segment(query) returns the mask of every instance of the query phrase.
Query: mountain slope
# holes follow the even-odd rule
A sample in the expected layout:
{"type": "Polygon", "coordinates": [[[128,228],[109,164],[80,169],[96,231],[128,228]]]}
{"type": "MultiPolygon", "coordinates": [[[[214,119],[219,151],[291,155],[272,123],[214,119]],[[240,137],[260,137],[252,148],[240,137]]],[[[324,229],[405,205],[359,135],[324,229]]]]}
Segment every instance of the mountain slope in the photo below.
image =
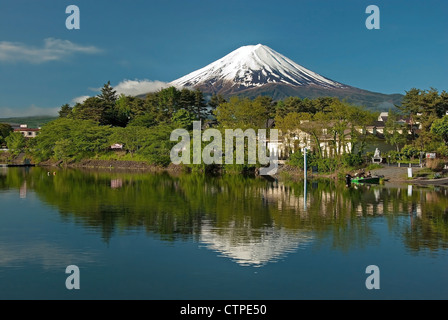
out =
{"type": "Polygon", "coordinates": [[[346,100],[351,103],[365,106],[371,109],[386,110],[396,104],[401,104],[402,95],[398,94],[388,95],[364,90],[329,79],[303,67],[281,54],[266,46],[260,44],[240,47],[222,58],[217,60],[202,68],[173,81],[169,85],[180,87],[198,88],[206,94],[220,94],[226,97],[233,95],[243,96],[252,98],[261,95],[268,95],[276,99],[282,99],[289,96],[293,96],[313,98],[325,96],[331,96],[346,100]]]}
{"type": "Polygon", "coordinates": [[[328,88],[342,88],[346,85],[330,80],[299,65],[286,57],[266,46],[259,44],[255,46],[244,46],[239,48],[220,59],[202,68],[172,82],[173,85],[180,86],[195,86],[205,84],[210,84],[214,86],[218,84],[224,85],[227,81],[231,87],[257,87],[272,83],[281,83],[299,86],[304,86],[314,84],[328,88]]]}

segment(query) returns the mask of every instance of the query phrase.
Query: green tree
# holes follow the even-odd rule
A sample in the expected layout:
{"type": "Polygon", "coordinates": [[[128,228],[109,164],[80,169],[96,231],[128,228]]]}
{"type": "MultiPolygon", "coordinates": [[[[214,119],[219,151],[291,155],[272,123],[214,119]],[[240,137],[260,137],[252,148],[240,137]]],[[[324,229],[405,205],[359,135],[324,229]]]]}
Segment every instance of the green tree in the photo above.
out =
{"type": "Polygon", "coordinates": [[[254,99],[254,103],[256,104],[260,104],[262,108],[266,109],[267,113],[267,118],[274,118],[275,116],[275,107],[276,103],[273,101],[272,97],[268,96],[258,96],[254,99]]]}
{"type": "Polygon", "coordinates": [[[398,153],[400,151],[400,147],[406,143],[406,134],[407,129],[405,125],[399,121],[399,114],[394,111],[390,109],[388,114],[388,118],[385,124],[384,131],[384,135],[387,143],[392,144],[395,148],[398,153]]]}
{"type": "Polygon", "coordinates": [[[206,102],[205,102],[202,91],[198,90],[197,88],[194,92],[194,102],[193,113],[198,120],[202,121],[206,119],[209,114],[209,113],[206,102]]]}
{"type": "Polygon", "coordinates": [[[171,87],[160,90],[157,95],[158,101],[158,108],[160,112],[164,113],[166,118],[170,119],[175,112],[180,108],[179,99],[180,101],[180,91],[174,87],[171,87]]]}
{"type": "Polygon", "coordinates": [[[137,151],[144,146],[146,142],[148,129],[145,127],[131,126],[127,126],[129,127],[123,128],[117,127],[112,129],[112,133],[109,138],[109,144],[119,143],[123,144],[123,148],[133,156],[137,151]]]}
{"type": "Polygon", "coordinates": [[[59,118],[44,125],[37,137],[32,139],[33,147],[31,153],[37,162],[47,160],[51,158],[55,158],[55,160],[67,160],[69,156],[78,159],[97,155],[107,150],[109,146],[109,136],[111,133],[109,126],[100,126],[95,121],[63,118],[59,118]]]}
{"type": "Polygon", "coordinates": [[[443,140],[446,146],[447,145],[448,147],[448,115],[445,115],[445,116],[441,118],[434,121],[431,127],[431,132],[443,140]]]}
{"type": "Polygon", "coordinates": [[[326,131],[328,132],[328,129],[331,124],[329,121],[328,117],[325,113],[321,112],[317,112],[317,113],[313,115],[310,121],[302,121],[299,126],[300,130],[301,130],[309,134],[311,138],[311,142],[312,146],[315,151],[317,158],[323,158],[323,152],[321,144],[321,141],[326,131]]]}
{"type": "Polygon", "coordinates": [[[174,114],[172,119],[172,123],[179,128],[183,128],[188,130],[192,130],[193,126],[193,121],[198,120],[194,114],[184,109],[180,109],[174,114]]]}
{"type": "Polygon", "coordinates": [[[101,92],[98,96],[99,99],[105,102],[112,104],[114,104],[118,97],[116,91],[110,84],[110,81],[109,81],[105,84],[104,84],[101,90],[101,92]]]}
{"type": "Polygon", "coordinates": [[[218,122],[224,128],[240,128],[244,130],[250,128],[257,130],[266,127],[267,111],[265,106],[260,103],[256,103],[248,98],[240,98],[236,96],[232,96],[229,101],[220,105],[214,112],[218,122]]]}
{"type": "Polygon", "coordinates": [[[417,157],[419,157],[420,153],[418,149],[412,145],[406,145],[401,149],[401,153],[408,159],[412,160],[417,157]]]}
{"type": "Polygon", "coordinates": [[[7,137],[13,132],[13,128],[8,124],[4,123],[0,123],[0,146],[6,143],[6,137],[7,137]]]}
{"type": "Polygon", "coordinates": [[[98,97],[89,97],[82,103],[77,103],[74,107],[72,113],[74,119],[81,120],[92,120],[98,123],[103,124],[107,121],[106,118],[106,105],[103,100],[98,97]]]}
{"type": "Polygon", "coordinates": [[[367,133],[367,126],[371,125],[375,120],[377,118],[377,114],[361,107],[355,107],[351,106],[348,116],[351,125],[350,128],[351,152],[352,154],[356,152],[360,154],[364,153],[368,143],[373,137],[367,133]]]}
{"type": "Polygon", "coordinates": [[[179,107],[188,111],[191,113],[193,112],[193,108],[195,103],[195,96],[193,91],[186,88],[183,88],[180,92],[179,103],[179,107]]]}
{"type": "Polygon", "coordinates": [[[61,160],[65,162],[71,158],[76,154],[76,149],[70,139],[60,139],[62,140],[57,140],[54,144],[54,150],[53,148],[54,156],[57,160],[61,160]]]}
{"type": "Polygon", "coordinates": [[[69,117],[72,113],[73,108],[68,104],[63,104],[58,112],[60,118],[67,117],[69,117]]]}
{"type": "Polygon", "coordinates": [[[225,98],[222,95],[218,94],[213,94],[210,99],[208,103],[208,104],[212,111],[216,109],[220,104],[227,102],[225,98]]]}
{"type": "Polygon", "coordinates": [[[5,138],[8,148],[13,155],[17,155],[22,152],[23,152],[26,146],[26,139],[21,132],[13,132],[5,138]]]}
{"type": "Polygon", "coordinates": [[[113,109],[110,113],[109,122],[110,125],[124,127],[137,116],[145,115],[144,104],[144,100],[139,98],[125,95],[121,94],[115,102],[113,109]]]}
{"type": "Polygon", "coordinates": [[[167,166],[171,163],[170,154],[172,147],[177,143],[170,141],[170,136],[172,131],[177,128],[172,125],[159,125],[148,129],[147,130],[144,135],[145,139],[145,145],[137,152],[146,158],[147,158],[150,163],[163,166],[167,166]]]}
{"type": "Polygon", "coordinates": [[[127,126],[137,126],[144,127],[148,128],[157,125],[157,116],[152,113],[146,113],[144,114],[138,115],[133,118],[128,124],[127,126]]]}
{"type": "Polygon", "coordinates": [[[300,151],[299,144],[307,144],[306,137],[304,141],[300,139],[304,136],[300,134],[302,124],[310,121],[313,116],[309,113],[305,113],[291,112],[282,117],[281,118],[278,114],[275,118],[275,126],[280,132],[280,136],[285,147],[285,154],[288,155],[292,152],[296,153],[298,149],[300,151]]]}

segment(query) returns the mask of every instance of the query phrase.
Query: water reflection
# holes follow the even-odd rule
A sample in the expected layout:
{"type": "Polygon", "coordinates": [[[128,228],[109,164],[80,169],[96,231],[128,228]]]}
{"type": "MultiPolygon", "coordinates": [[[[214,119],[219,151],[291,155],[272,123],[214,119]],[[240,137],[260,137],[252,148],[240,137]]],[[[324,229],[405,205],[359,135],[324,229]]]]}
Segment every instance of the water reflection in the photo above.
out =
{"type": "Polygon", "coordinates": [[[44,269],[63,269],[74,262],[83,264],[95,262],[95,255],[90,252],[74,252],[53,243],[49,243],[45,241],[36,241],[38,242],[14,243],[4,243],[0,242],[0,267],[17,268],[24,268],[29,264],[35,264],[39,265],[44,269]]]}
{"type": "Polygon", "coordinates": [[[78,224],[101,235],[102,239],[107,242],[118,233],[144,231],[151,236],[156,236],[166,241],[193,240],[242,265],[261,266],[280,259],[304,246],[317,245],[324,241],[331,241],[333,248],[344,251],[363,247],[378,242],[381,236],[373,231],[372,222],[378,217],[384,217],[391,233],[395,233],[410,252],[416,253],[426,251],[436,252],[448,248],[448,198],[446,189],[399,186],[353,186],[348,188],[333,181],[291,182],[268,181],[262,178],[251,179],[240,176],[227,176],[215,178],[198,175],[177,175],[89,170],[59,170],[56,175],[47,175],[47,171],[37,167],[30,170],[12,168],[0,174],[0,190],[14,188],[22,198],[27,192],[34,191],[42,201],[57,208],[64,221],[78,224]]]}
{"type": "Polygon", "coordinates": [[[200,242],[205,245],[208,249],[215,251],[237,263],[244,266],[249,266],[260,267],[270,262],[275,262],[283,258],[289,253],[297,251],[299,247],[305,247],[312,239],[312,235],[305,231],[295,231],[284,228],[268,227],[260,229],[254,229],[249,226],[238,228],[235,227],[235,222],[230,222],[226,228],[216,228],[211,221],[203,221],[201,229],[200,242]]]}

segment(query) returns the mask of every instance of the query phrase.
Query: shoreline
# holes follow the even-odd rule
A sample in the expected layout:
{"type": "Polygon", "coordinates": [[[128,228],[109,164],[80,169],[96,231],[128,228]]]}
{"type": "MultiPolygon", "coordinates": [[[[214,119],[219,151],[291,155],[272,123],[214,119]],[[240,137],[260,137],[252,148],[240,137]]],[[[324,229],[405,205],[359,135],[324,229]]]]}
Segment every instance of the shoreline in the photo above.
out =
{"type": "MultiPolygon", "coordinates": [[[[77,162],[63,164],[62,161],[47,161],[36,164],[34,166],[45,167],[74,168],[97,169],[113,169],[118,170],[141,171],[155,173],[159,173],[164,172],[176,174],[183,173],[191,173],[191,168],[181,165],[170,164],[166,167],[159,166],[142,161],[118,160],[108,160],[87,159],[77,162]]],[[[372,170],[372,175],[377,175],[384,176],[387,183],[392,183],[424,185],[435,185],[448,186],[448,178],[431,179],[421,178],[415,178],[413,179],[407,178],[407,167],[394,167],[382,166],[384,167],[372,170]]],[[[304,179],[303,171],[287,165],[280,165],[276,174],[269,176],[274,179],[281,180],[289,179],[296,180],[304,179]]],[[[323,174],[308,173],[307,178],[311,180],[316,179],[342,180],[338,176],[337,172],[323,174]]],[[[412,168],[414,174],[423,168],[412,168]]],[[[248,176],[258,176],[256,170],[248,176]]]]}

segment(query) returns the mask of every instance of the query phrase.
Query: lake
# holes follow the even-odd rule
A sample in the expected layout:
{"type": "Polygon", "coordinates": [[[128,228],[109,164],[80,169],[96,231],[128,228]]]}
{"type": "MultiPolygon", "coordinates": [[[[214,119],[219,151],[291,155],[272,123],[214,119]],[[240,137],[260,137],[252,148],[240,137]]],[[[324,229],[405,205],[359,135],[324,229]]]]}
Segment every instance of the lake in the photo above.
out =
{"type": "Polygon", "coordinates": [[[365,299],[448,299],[448,189],[399,185],[346,186],[342,183],[327,180],[299,181],[279,181],[262,177],[248,178],[238,175],[215,177],[192,174],[175,175],[107,170],[46,169],[34,168],[0,168],[0,299],[120,299],[177,300],[227,299],[240,300],[365,299]],[[79,284],[79,289],[67,289],[68,278],[79,284]],[[79,267],[77,274],[65,271],[70,264],[79,267]],[[368,266],[377,266],[376,271],[365,272],[368,266]],[[367,281],[380,287],[368,289],[367,281]]]}

